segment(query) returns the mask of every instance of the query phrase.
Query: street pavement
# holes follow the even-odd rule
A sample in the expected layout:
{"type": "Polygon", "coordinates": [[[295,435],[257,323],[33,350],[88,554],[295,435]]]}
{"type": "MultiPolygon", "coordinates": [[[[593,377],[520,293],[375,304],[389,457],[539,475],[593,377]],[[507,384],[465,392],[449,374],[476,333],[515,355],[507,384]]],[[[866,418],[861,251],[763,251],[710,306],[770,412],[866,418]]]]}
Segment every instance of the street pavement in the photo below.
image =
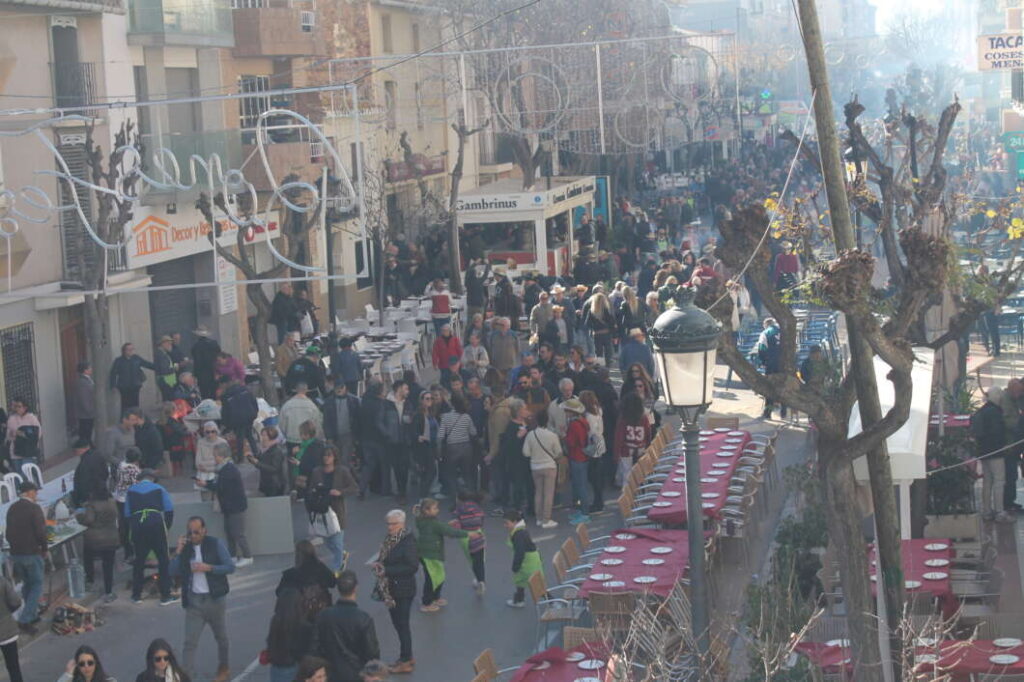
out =
{"type": "MultiPolygon", "coordinates": [[[[471,679],[473,659],[485,648],[493,649],[499,668],[517,665],[533,652],[538,642],[535,615],[531,600],[525,609],[509,609],[504,603],[511,595],[511,553],[501,519],[488,517],[485,527],[487,538],[487,593],[481,598],[472,591],[472,574],[459,546],[453,541],[447,545],[447,580],[443,594],[450,604],[440,612],[424,614],[414,607],[412,618],[413,642],[417,670],[404,678],[416,682],[471,679]]],[[[105,625],[89,633],[65,637],[45,633],[21,648],[22,665],[27,680],[56,680],[79,645],[87,644],[96,648],[109,674],[122,682],[133,679],[144,667],[145,649],[153,637],[167,638],[180,657],[184,631],[184,613],[180,603],[162,608],[152,598],[133,606],[127,589],[128,571],[117,573],[118,600],[103,609],[105,625]]],[[[269,680],[268,669],[258,665],[257,656],[264,646],[274,603],[274,591],[282,571],[292,565],[291,554],[257,557],[253,566],[237,570],[230,578],[227,621],[231,641],[230,664],[233,680],[269,680]]],[[[384,606],[371,600],[372,575],[366,564],[375,553],[385,532],[384,514],[397,505],[393,499],[370,495],[365,502],[350,498],[346,546],[350,554],[349,565],[361,579],[358,593],[360,606],[374,617],[384,662],[396,660],[399,645],[384,606]]],[[[736,382],[726,392],[722,365],[713,413],[740,414],[742,428],[765,432],[781,425],[750,417],[760,413],[761,400],[736,382]]],[[[562,525],[546,532],[531,525],[531,531],[542,555],[549,583],[555,581],[549,560],[573,529],[567,522],[567,510],[557,510],[555,517],[562,525]]],[[[787,464],[806,459],[810,443],[802,428],[788,427],[782,460],[787,464]]],[[[216,666],[216,650],[211,631],[205,631],[198,652],[199,672],[197,682],[212,680],[216,666]]],[[[592,516],[591,534],[604,535],[621,523],[610,490],[606,495],[606,514],[592,516]]],[[[301,504],[291,508],[295,539],[308,536],[308,524],[301,504]]],[[[190,482],[180,479],[167,482],[176,499],[193,494],[190,482]]],[[[731,595],[742,595],[750,570],[737,570],[731,595]]],[[[782,498],[773,507],[762,553],[773,533],[782,498]]],[[[256,473],[246,464],[243,469],[249,491],[255,490],[256,473]]],[[[69,462],[46,472],[47,478],[61,474],[75,463],[69,462]]],[[[211,534],[221,533],[218,519],[210,522],[211,534]]],[[[776,494],[786,495],[783,485],[776,494]]]]}

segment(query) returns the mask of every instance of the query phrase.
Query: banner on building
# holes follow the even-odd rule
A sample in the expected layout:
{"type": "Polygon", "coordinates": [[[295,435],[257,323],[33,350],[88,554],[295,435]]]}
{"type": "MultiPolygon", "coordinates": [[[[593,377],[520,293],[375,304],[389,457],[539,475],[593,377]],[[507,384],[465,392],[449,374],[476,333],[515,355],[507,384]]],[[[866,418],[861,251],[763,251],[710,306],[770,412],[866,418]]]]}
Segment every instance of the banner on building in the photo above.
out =
{"type": "MultiPolygon", "coordinates": [[[[213,247],[209,237],[211,226],[197,209],[180,210],[174,214],[139,211],[141,217],[130,226],[131,232],[127,246],[128,267],[134,269],[210,251],[213,247]]],[[[251,243],[269,233],[273,239],[280,235],[277,222],[268,222],[266,227],[255,225],[248,228],[245,237],[246,243],[251,243]]],[[[237,242],[237,227],[228,220],[222,220],[217,222],[221,232],[218,242],[225,247],[234,246],[237,242]]]]}

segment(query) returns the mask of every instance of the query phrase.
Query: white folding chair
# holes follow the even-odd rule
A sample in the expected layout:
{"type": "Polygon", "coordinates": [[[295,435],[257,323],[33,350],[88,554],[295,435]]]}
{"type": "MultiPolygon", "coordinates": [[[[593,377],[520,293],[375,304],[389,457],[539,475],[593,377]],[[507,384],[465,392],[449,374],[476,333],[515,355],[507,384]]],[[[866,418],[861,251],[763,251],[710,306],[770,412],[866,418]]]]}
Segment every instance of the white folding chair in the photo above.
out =
{"type": "Polygon", "coordinates": [[[6,504],[14,500],[17,497],[11,487],[5,482],[0,482],[0,504],[6,504]]]}
{"type": "Polygon", "coordinates": [[[16,497],[20,486],[24,479],[20,474],[11,472],[4,475],[3,481],[13,489],[16,497]]]}
{"type": "Polygon", "coordinates": [[[30,462],[23,465],[22,469],[24,474],[40,488],[43,486],[43,479],[40,468],[37,464],[30,462]]]}

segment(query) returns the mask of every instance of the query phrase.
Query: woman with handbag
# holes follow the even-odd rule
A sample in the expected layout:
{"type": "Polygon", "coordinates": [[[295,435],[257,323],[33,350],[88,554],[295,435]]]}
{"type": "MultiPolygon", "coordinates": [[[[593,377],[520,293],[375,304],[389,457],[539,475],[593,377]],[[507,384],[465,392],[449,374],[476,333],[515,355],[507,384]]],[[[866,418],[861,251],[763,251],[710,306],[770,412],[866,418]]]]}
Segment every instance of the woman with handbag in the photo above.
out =
{"type": "Polygon", "coordinates": [[[416,575],[419,565],[416,537],[406,529],[406,513],[396,508],[386,514],[387,534],[381,545],[373,568],[377,581],[373,593],[373,598],[384,603],[387,608],[400,642],[400,657],[389,669],[392,674],[412,673],[415,667],[412,649],[410,618],[411,607],[416,594],[416,575]]]}
{"type": "Polygon", "coordinates": [[[327,566],[336,574],[342,570],[345,562],[344,539],[344,532],[346,521],[345,495],[358,493],[360,487],[347,467],[337,464],[337,452],[334,446],[326,446],[321,455],[320,466],[316,467],[310,476],[306,499],[313,534],[324,538],[324,543],[331,553],[331,561],[327,566]]]}
{"type": "Polygon", "coordinates": [[[523,455],[529,458],[531,473],[534,484],[534,506],[537,526],[546,529],[557,527],[558,523],[551,518],[557,480],[558,462],[563,456],[563,449],[558,435],[547,428],[549,416],[547,411],[541,411],[536,416],[537,425],[525,438],[523,444],[523,455]]]}
{"type": "Polygon", "coordinates": [[[454,508],[454,500],[459,490],[458,480],[460,475],[467,489],[477,490],[476,462],[474,456],[473,438],[477,436],[477,432],[464,397],[460,394],[452,394],[451,399],[452,411],[444,414],[441,419],[438,432],[438,440],[440,444],[442,473],[441,478],[442,492],[453,501],[452,508],[454,508]]]}

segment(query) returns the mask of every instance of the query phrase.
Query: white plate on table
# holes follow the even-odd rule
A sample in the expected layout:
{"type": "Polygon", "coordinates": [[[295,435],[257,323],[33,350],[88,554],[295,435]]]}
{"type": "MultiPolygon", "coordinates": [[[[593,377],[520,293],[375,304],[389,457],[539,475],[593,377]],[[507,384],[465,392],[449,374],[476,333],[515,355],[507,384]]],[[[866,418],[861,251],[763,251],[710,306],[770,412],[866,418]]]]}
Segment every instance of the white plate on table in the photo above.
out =
{"type": "Polygon", "coordinates": [[[625,583],[619,580],[614,580],[602,583],[602,587],[609,588],[613,588],[624,587],[625,583]]]}
{"type": "Polygon", "coordinates": [[[1020,657],[1012,654],[997,654],[989,657],[988,660],[994,664],[1004,666],[1011,665],[1020,661],[1020,657]]]}
{"type": "Polygon", "coordinates": [[[708,430],[701,430],[699,433],[700,436],[704,436],[705,437],[714,435],[714,431],[708,430]]]}
{"type": "Polygon", "coordinates": [[[944,567],[950,565],[950,560],[946,559],[928,559],[923,562],[925,566],[930,567],[944,567]]]}
{"type": "Polygon", "coordinates": [[[685,483],[686,479],[685,476],[677,476],[670,479],[674,482],[681,483],[685,483]]]}
{"type": "Polygon", "coordinates": [[[644,559],[641,563],[645,565],[651,566],[662,565],[665,563],[665,560],[660,558],[650,558],[644,559]]]}
{"type": "MultiPolygon", "coordinates": [[[[712,468],[719,469],[725,469],[731,466],[728,462],[713,462],[711,465],[712,468]]],[[[732,456],[731,453],[727,456],[732,456]]]]}
{"type": "Polygon", "coordinates": [[[680,497],[683,493],[680,491],[664,491],[660,494],[665,497],[680,497]]]}
{"type": "Polygon", "coordinates": [[[577,662],[585,659],[586,655],[584,653],[576,651],[578,652],[572,652],[567,655],[565,660],[568,662],[577,662]]]}
{"type": "Polygon", "coordinates": [[[922,577],[927,580],[943,580],[948,578],[949,574],[945,572],[925,572],[922,577]]]}
{"type": "Polygon", "coordinates": [[[656,582],[657,578],[653,576],[638,576],[633,578],[633,582],[639,584],[650,584],[656,582]]]}
{"type": "Polygon", "coordinates": [[[714,503],[709,502],[705,502],[703,503],[702,504],[702,508],[705,509],[711,509],[715,508],[716,504],[714,503]]]}
{"type": "Polygon", "coordinates": [[[598,670],[606,666],[606,662],[598,659],[589,659],[581,661],[577,664],[579,668],[586,670],[598,670]]]}
{"type": "Polygon", "coordinates": [[[596,581],[602,582],[610,580],[614,578],[613,574],[603,573],[596,573],[589,576],[589,579],[596,581]]]}
{"type": "Polygon", "coordinates": [[[924,549],[928,551],[943,551],[949,549],[949,545],[945,543],[929,543],[924,546],[924,549]]]}
{"type": "Polygon", "coordinates": [[[913,580],[905,580],[905,589],[915,589],[920,588],[923,584],[919,581],[913,580]]]}
{"type": "Polygon", "coordinates": [[[739,449],[737,445],[726,444],[721,446],[720,447],[721,450],[737,450],[739,449]]]}
{"type": "Polygon", "coordinates": [[[914,660],[916,664],[927,663],[933,663],[937,662],[937,657],[935,654],[927,653],[921,653],[923,654],[916,655],[914,660]]]}
{"type": "Polygon", "coordinates": [[[724,443],[731,444],[739,444],[744,442],[744,439],[740,438],[727,438],[724,443]]]}
{"type": "Polygon", "coordinates": [[[826,646],[835,647],[850,647],[850,640],[846,639],[834,639],[826,642],[826,646]]]}
{"type": "Polygon", "coordinates": [[[718,427],[714,429],[714,432],[719,433],[727,433],[732,430],[733,429],[731,429],[727,427],[718,427]]]}
{"type": "Polygon", "coordinates": [[[671,507],[673,503],[668,501],[656,501],[652,503],[652,507],[659,508],[671,507]]]}
{"type": "Polygon", "coordinates": [[[956,420],[961,421],[965,421],[970,419],[970,415],[955,415],[953,418],[956,420]]]}
{"type": "Polygon", "coordinates": [[[715,477],[708,475],[700,478],[700,483],[717,483],[719,479],[715,477]]]}
{"type": "Polygon", "coordinates": [[[602,559],[599,563],[606,566],[616,566],[621,565],[625,562],[621,559],[613,558],[607,558],[606,559],[602,559]]]}
{"type": "Polygon", "coordinates": [[[727,433],[728,436],[735,437],[742,437],[746,435],[745,431],[733,430],[727,433]]]}
{"type": "Polygon", "coordinates": [[[736,454],[734,452],[726,450],[722,450],[715,453],[717,457],[732,457],[736,454]]]}
{"type": "Polygon", "coordinates": [[[709,438],[701,436],[698,440],[699,440],[699,443],[704,443],[708,441],[709,439],[709,438]]]}
{"type": "Polygon", "coordinates": [[[619,533],[614,535],[614,539],[625,540],[629,540],[636,539],[637,535],[630,533],[619,533]]]}
{"type": "Polygon", "coordinates": [[[650,549],[650,552],[654,554],[667,554],[672,552],[675,550],[671,547],[665,546],[655,546],[650,549]]]}
{"type": "Polygon", "coordinates": [[[576,678],[573,682],[601,682],[600,678],[589,676],[585,677],[576,678]]]}
{"type": "Polygon", "coordinates": [[[625,552],[627,548],[620,546],[616,546],[612,545],[614,546],[609,546],[605,547],[604,551],[610,553],[616,554],[625,552]]]}
{"type": "Polygon", "coordinates": [[[1024,643],[1021,639],[1015,638],[998,638],[993,640],[993,646],[1000,648],[1012,648],[1020,646],[1024,643]]]}
{"type": "Polygon", "coordinates": [[[720,493],[716,492],[707,492],[701,493],[701,497],[705,499],[714,499],[720,497],[720,493]]]}

